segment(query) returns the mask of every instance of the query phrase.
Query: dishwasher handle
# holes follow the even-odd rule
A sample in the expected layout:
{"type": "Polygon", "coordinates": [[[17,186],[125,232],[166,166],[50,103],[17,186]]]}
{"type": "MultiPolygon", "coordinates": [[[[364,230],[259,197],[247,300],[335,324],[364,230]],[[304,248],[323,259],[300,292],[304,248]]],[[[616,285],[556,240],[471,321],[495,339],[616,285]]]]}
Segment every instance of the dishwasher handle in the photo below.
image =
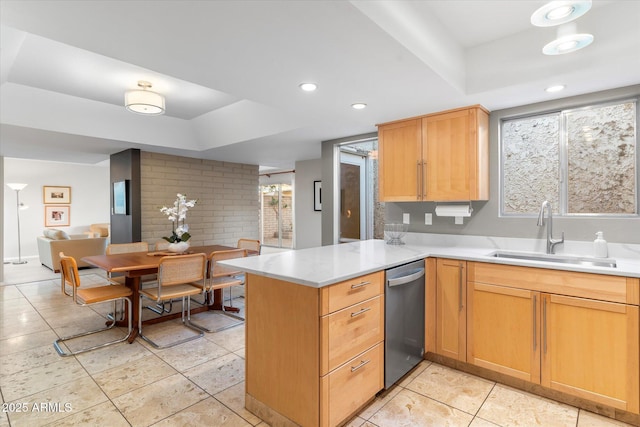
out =
{"type": "Polygon", "coordinates": [[[425,272],[425,268],[421,268],[414,270],[409,274],[394,278],[387,279],[387,283],[389,287],[397,286],[405,284],[411,282],[424,276],[425,272]]]}

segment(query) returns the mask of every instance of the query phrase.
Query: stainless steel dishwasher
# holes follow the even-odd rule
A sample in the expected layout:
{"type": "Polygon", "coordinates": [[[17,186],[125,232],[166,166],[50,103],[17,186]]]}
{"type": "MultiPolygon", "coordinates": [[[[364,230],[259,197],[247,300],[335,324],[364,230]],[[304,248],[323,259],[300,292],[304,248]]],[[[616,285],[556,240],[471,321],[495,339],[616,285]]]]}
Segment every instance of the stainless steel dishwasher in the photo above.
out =
{"type": "Polygon", "coordinates": [[[424,259],[387,270],[385,276],[385,388],[390,387],[423,359],[424,352],[425,320],[425,268],[424,259]]]}

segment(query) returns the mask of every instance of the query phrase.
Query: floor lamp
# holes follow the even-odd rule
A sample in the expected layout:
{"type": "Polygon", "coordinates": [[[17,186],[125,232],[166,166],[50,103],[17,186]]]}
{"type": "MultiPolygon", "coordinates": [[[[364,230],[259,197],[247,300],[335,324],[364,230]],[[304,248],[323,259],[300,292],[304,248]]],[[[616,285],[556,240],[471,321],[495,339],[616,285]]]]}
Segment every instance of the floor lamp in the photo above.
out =
{"type": "Polygon", "coordinates": [[[16,192],[17,208],[16,206],[17,214],[17,223],[18,245],[18,252],[19,254],[18,261],[14,261],[13,264],[24,264],[28,262],[21,259],[21,250],[20,227],[20,210],[27,207],[20,203],[19,192],[25,188],[28,184],[20,183],[8,183],[7,186],[16,192]]]}

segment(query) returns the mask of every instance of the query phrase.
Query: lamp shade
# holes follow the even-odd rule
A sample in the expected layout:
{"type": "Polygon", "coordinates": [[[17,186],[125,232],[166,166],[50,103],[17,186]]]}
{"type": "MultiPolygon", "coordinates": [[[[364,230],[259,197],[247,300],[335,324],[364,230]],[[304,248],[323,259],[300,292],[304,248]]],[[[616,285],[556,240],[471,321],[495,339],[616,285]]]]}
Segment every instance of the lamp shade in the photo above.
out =
{"type": "Polygon", "coordinates": [[[20,191],[24,189],[28,184],[24,183],[7,183],[7,186],[13,190],[20,191]]]}
{"type": "Polygon", "coordinates": [[[146,90],[134,90],[125,92],[125,107],[130,111],[141,114],[150,115],[160,115],[164,113],[165,109],[165,100],[163,96],[154,92],[146,90]]]}

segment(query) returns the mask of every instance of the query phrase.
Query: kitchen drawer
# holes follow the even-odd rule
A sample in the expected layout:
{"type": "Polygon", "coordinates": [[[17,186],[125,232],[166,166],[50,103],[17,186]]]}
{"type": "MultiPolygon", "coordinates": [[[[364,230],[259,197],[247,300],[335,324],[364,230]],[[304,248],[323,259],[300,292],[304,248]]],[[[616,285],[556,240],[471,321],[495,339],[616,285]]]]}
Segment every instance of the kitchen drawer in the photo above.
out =
{"type": "Polygon", "coordinates": [[[342,309],[381,294],[384,292],[384,272],[381,271],[342,282],[322,288],[320,293],[321,315],[325,315],[342,309]]]}
{"type": "Polygon", "coordinates": [[[529,267],[476,262],[468,262],[467,281],[472,282],[490,284],[517,288],[535,291],[628,304],[638,305],[640,301],[638,279],[617,276],[529,267]]]}
{"type": "Polygon", "coordinates": [[[380,295],[373,298],[320,318],[321,355],[320,375],[324,375],[363,351],[384,340],[384,296],[380,295]]]}
{"type": "Polygon", "coordinates": [[[384,352],[383,343],[379,343],[351,360],[329,374],[321,378],[321,426],[336,426],[374,397],[376,393],[383,388],[384,380],[384,352]]]}

